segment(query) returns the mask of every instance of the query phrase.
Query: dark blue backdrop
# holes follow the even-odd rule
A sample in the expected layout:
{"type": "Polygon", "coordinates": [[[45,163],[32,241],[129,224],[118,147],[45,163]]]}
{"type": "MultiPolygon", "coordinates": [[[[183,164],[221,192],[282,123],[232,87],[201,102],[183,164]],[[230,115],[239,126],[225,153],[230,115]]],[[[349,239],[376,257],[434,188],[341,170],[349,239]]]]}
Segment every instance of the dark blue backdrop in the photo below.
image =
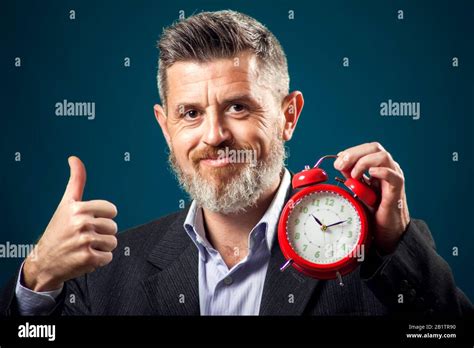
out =
{"type": "MultiPolygon", "coordinates": [[[[472,207],[472,139],[474,102],[473,33],[474,3],[469,1],[181,1],[2,1],[0,6],[1,48],[1,98],[0,243],[34,243],[46,226],[61,197],[68,178],[67,156],[77,154],[86,164],[89,176],[84,199],[102,198],[115,202],[119,209],[118,223],[121,230],[143,223],[179,209],[179,199],[186,199],[167,169],[164,139],[153,115],[152,106],[159,101],[156,86],[157,51],[155,45],[163,27],[178,19],[181,9],[187,16],[202,10],[233,9],[253,16],[268,26],[280,40],[288,55],[292,89],[303,90],[306,103],[294,138],[288,145],[290,149],[289,167],[295,172],[324,154],[335,153],[349,146],[376,140],[383,144],[401,165],[405,173],[410,215],[427,221],[435,238],[439,252],[452,267],[458,284],[470,297],[474,298],[472,207]],[[96,118],[90,121],[83,117],[55,117],[55,103],[63,100],[96,102],[96,118]],[[421,118],[417,121],[407,117],[381,117],[379,104],[388,100],[421,102],[421,118]],[[459,57],[459,67],[452,67],[452,57],[459,57]],[[343,57],[349,57],[350,67],[342,66],[343,57]],[[124,152],[130,152],[131,162],[124,161],[124,152]],[[21,57],[21,67],[15,67],[15,57],[21,57]],[[130,67],[124,67],[124,57],[130,57],[130,67]],[[397,19],[399,9],[404,11],[404,20],[397,19]],[[453,152],[459,152],[459,161],[452,161],[453,152]],[[70,10],[76,10],[76,19],[70,20],[70,10]],[[21,162],[15,161],[15,152],[21,152],[21,162]],[[458,257],[453,255],[453,247],[459,247],[458,257]],[[294,10],[294,20],[288,19],[290,10],[294,10]]],[[[0,259],[0,286],[10,277],[21,260],[13,258],[0,259]]]]}

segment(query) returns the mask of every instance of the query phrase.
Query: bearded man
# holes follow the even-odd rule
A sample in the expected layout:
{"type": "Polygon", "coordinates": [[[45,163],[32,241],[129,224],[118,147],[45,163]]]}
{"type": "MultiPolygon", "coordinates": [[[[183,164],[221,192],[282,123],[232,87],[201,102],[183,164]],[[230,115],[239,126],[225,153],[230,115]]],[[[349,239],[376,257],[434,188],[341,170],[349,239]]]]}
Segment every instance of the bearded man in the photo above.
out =
{"type": "Polygon", "coordinates": [[[279,268],[285,261],[276,240],[278,218],[291,193],[291,173],[285,166],[285,143],[292,138],[304,104],[303,95],[298,91],[290,92],[287,59],[279,41],[266,27],[251,17],[232,11],[201,12],[166,28],[159,42],[158,85],[162,105],[154,106],[154,113],[169,148],[169,162],[180,184],[190,195],[192,202],[185,209],[117,235],[117,226],[113,219],[118,212],[114,204],[104,200],[82,201],[86,177],[85,167],[77,157],[69,157],[71,176],[62,200],[32,254],[26,259],[1,299],[0,312],[6,315],[50,314],[79,315],[381,315],[398,313],[426,315],[444,313],[460,315],[472,310],[472,304],[456,286],[449,266],[435,251],[433,240],[426,224],[410,217],[406,200],[403,171],[386,149],[375,141],[342,150],[334,164],[345,176],[360,179],[367,170],[380,191],[380,201],[374,212],[373,246],[362,265],[344,278],[345,287],[340,287],[337,281],[312,279],[291,268],[281,273],[279,268]]]}

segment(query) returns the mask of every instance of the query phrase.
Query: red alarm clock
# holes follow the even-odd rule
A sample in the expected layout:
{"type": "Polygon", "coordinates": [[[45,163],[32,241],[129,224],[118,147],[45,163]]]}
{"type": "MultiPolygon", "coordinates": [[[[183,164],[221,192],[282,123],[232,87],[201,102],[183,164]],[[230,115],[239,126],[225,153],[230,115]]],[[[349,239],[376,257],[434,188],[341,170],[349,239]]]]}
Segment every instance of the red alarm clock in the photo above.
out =
{"type": "Polygon", "coordinates": [[[338,158],[334,155],[328,155],[319,159],[313,168],[308,167],[293,176],[292,183],[293,190],[298,190],[290,199],[285,206],[280,217],[278,228],[278,238],[281,250],[287,261],[279,270],[283,271],[291,265],[297,270],[310,277],[321,279],[338,279],[342,287],[342,277],[355,269],[363,259],[370,242],[369,231],[369,218],[377,200],[377,195],[369,186],[361,181],[351,178],[344,179],[336,178],[336,180],[343,183],[345,188],[325,183],[328,179],[327,173],[318,167],[325,158],[338,158]]]}

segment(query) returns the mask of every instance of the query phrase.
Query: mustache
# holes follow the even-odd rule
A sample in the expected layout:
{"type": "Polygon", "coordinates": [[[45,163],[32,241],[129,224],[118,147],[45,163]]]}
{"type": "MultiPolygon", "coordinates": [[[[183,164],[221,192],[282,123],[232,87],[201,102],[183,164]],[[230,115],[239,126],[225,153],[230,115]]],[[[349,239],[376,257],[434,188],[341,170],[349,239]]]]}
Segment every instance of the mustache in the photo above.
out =
{"type": "Polygon", "coordinates": [[[231,152],[236,151],[236,152],[241,151],[249,151],[254,150],[250,147],[238,146],[233,146],[223,145],[214,147],[210,146],[196,151],[191,155],[191,159],[193,163],[197,164],[200,160],[207,159],[216,159],[222,156],[222,153],[225,153],[227,151],[231,152]]]}

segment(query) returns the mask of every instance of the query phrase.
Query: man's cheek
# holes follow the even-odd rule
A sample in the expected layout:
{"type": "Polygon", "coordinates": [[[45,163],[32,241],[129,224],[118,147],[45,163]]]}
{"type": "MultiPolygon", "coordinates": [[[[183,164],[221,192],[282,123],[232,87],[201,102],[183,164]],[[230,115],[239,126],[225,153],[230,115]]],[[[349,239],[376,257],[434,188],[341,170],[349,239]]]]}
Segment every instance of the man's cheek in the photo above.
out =
{"type": "Polygon", "coordinates": [[[188,175],[194,173],[193,166],[193,162],[191,158],[189,152],[187,156],[183,151],[183,150],[178,147],[173,143],[172,142],[171,149],[172,157],[175,164],[177,166],[181,169],[181,171],[188,175]]]}

